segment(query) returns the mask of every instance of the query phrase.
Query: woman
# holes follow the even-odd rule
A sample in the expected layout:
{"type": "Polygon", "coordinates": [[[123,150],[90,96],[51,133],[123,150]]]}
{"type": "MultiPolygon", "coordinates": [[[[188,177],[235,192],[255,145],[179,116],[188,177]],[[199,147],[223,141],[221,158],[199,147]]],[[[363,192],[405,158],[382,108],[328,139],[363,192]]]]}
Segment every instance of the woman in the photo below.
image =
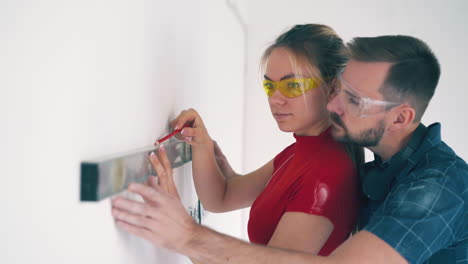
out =
{"type": "Polygon", "coordinates": [[[277,38],[274,44],[267,49],[262,57],[263,84],[271,110],[280,130],[287,132],[293,132],[296,142],[286,148],[273,159],[257,170],[242,176],[234,172],[217,145],[209,136],[201,118],[194,109],[184,111],[171,123],[175,130],[188,123],[192,125],[183,129],[179,138],[185,140],[192,145],[193,175],[197,193],[205,209],[214,212],[225,212],[251,206],[248,233],[251,242],[277,247],[297,250],[327,256],[349,236],[356,223],[358,208],[359,186],[355,160],[363,161],[362,149],[347,151],[345,146],[333,140],[330,131],[330,121],[326,106],[338,81],[337,76],[344,68],[346,61],[343,42],[331,28],[324,25],[309,24],[297,25],[277,38]]]}

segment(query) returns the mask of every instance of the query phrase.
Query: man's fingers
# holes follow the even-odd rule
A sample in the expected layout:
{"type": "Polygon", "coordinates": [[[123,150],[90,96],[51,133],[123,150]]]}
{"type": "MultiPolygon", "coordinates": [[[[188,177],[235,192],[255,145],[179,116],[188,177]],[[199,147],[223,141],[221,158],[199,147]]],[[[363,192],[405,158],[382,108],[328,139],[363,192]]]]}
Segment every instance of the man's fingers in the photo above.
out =
{"type": "Polygon", "coordinates": [[[143,199],[150,201],[153,203],[161,203],[164,196],[164,193],[166,193],[161,187],[157,186],[152,187],[146,186],[142,184],[136,183],[131,183],[128,188],[128,192],[129,191],[139,195],[143,197],[143,199]]]}
{"type": "Polygon", "coordinates": [[[122,209],[114,207],[112,210],[112,215],[113,215],[115,219],[131,224],[135,226],[144,227],[150,225],[150,222],[149,222],[151,218],[148,218],[148,216],[137,214],[135,214],[130,211],[125,210],[125,207],[122,209]]]}
{"type": "Polygon", "coordinates": [[[112,202],[113,208],[122,211],[126,211],[131,213],[135,215],[146,216],[148,216],[149,210],[150,208],[146,206],[146,204],[136,201],[135,201],[120,197],[118,197],[112,200],[112,202]]]}
{"type": "Polygon", "coordinates": [[[150,241],[152,241],[153,235],[151,231],[144,227],[142,227],[136,226],[120,220],[116,220],[116,225],[123,230],[137,236],[141,237],[150,241]]]}
{"type": "Polygon", "coordinates": [[[134,213],[132,214],[144,215],[146,214],[145,210],[140,206],[138,206],[138,202],[130,200],[125,198],[119,197],[116,198],[112,200],[112,204],[114,208],[122,209],[134,213]]]}

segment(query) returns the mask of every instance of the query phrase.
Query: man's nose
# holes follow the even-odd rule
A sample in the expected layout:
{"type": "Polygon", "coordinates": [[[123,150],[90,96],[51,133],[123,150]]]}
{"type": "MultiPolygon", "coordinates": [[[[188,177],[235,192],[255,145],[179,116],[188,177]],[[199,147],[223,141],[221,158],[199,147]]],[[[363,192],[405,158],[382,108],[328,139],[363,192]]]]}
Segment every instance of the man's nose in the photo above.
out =
{"type": "Polygon", "coordinates": [[[332,95],[330,100],[327,105],[327,107],[326,107],[329,112],[333,112],[339,115],[341,115],[343,114],[343,110],[340,104],[339,97],[338,95],[332,95]]]}

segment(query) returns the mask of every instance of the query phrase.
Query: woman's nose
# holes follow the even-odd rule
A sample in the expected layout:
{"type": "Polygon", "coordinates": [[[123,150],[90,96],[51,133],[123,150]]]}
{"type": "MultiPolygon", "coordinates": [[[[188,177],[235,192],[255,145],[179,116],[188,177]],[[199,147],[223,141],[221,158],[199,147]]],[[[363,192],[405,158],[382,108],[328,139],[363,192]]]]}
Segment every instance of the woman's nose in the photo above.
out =
{"type": "Polygon", "coordinates": [[[286,103],[287,98],[283,95],[281,93],[277,88],[272,95],[269,98],[270,103],[273,104],[281,105],[286,103]]]}

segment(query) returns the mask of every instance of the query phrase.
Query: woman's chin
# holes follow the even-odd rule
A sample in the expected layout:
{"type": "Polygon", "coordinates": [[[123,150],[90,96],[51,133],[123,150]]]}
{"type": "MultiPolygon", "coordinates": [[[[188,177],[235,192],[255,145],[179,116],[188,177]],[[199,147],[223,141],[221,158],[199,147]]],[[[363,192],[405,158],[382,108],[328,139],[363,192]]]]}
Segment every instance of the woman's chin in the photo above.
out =
{"type": "Polygon", "coordinates": [[[295,131],[292,127],[284,125],[285,124],[278,123],[278,128],[283,132],[293,132],[295,131]]]}

